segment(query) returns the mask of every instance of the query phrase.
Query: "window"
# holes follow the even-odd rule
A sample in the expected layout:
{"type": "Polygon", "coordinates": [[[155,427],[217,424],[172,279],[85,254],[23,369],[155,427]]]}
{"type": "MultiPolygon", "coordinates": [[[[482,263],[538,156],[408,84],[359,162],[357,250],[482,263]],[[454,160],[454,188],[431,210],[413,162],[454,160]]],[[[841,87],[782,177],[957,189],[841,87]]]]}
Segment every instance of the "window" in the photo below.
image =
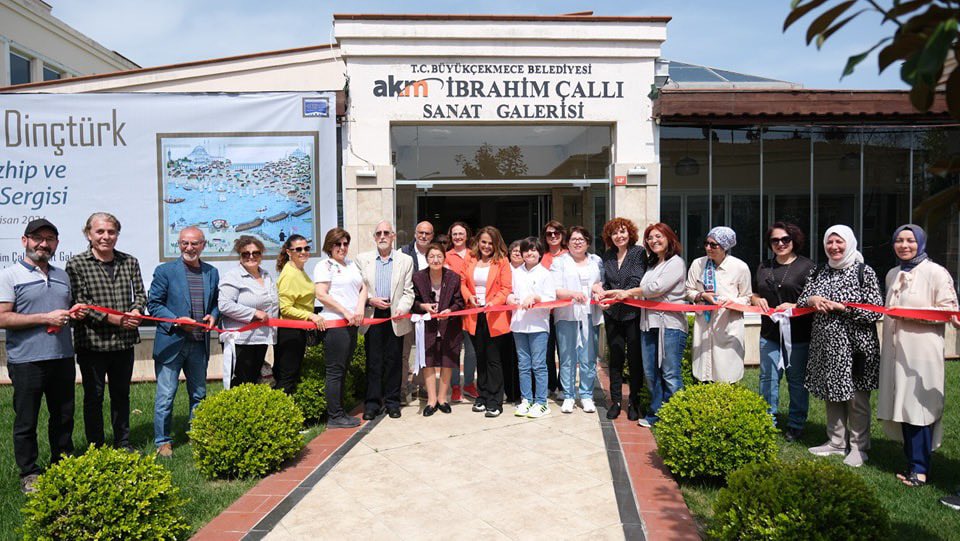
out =
{"type": "Polygon", "coordinates": [[[18,54],[11,52],[9,56],[10,60],[10,84],[12,85],[30,83],[30,60],[27,58],[18,54]]]}
{"type": "Polygon", "coordinates": [[[397,179],[416,180],[536,179],[607,179],[611,156],[612,140],[610,126],[560,125],[432,125],[396,125],[391,127],[391,148],[397,179]]]}
{"type": "Polygon", "coordinates": [[[43,80],[46,81],[57,80],[61,79],[62,75],[61,73],[51,68],[44,66],[43,71],[43,80]]]}

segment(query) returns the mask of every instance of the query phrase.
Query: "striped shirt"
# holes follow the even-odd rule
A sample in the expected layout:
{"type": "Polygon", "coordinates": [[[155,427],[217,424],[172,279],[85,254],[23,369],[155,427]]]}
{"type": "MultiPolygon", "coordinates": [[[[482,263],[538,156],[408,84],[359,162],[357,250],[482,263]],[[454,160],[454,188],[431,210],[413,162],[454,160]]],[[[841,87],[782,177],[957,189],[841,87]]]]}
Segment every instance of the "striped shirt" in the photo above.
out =
{"type": "MultiPolygon", "coordinates": [[[[204,302],[204,288],[202,270],[201,266],[192,267],[184,261],[184,265],[190,297],[191,313],[190,317],[198,322],[202,320],[205,315],[204,302]]],[[[195,326],[190,326],[190,335],[193,340],[202,342],[205,338],[205,332],[202,328],[195,326]]]]}
{"type": "Polygon", "coordinates": [[[393,253],[391,252],[390,256],[385,259],[378,253],[376,260],[377,264],[376,268],[375,289],[376,296],[380,298],[391,299],[391,294],[390,290],[393,261],[393,253]]]}

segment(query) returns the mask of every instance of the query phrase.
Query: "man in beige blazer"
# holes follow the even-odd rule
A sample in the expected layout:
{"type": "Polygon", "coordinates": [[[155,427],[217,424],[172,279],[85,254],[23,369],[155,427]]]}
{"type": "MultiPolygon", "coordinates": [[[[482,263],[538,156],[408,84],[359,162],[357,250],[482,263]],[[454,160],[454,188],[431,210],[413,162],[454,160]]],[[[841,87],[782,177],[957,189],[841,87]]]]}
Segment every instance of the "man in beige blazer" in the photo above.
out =
{"type": "MultiPolygon", "coordinates": [[[[394,248],[395,232],[390,222],[382,221],[375,226],[374,239],[377,249],[358,255],[355,261],[361,272],[368,291],[366,317],[384,318],[409,314],[414,301],[414,292],[412,278],[414,263],[411,257],[394,248]]],[[[392,418],[400,418],[400,391],[404,374],[401,358],[402,337],[413,329],[409,319],[399,319],[394,321],[360,328],[360,332],[365,336],[367,387],[363,418],[370,421],[385,411],[392,418]]]]}

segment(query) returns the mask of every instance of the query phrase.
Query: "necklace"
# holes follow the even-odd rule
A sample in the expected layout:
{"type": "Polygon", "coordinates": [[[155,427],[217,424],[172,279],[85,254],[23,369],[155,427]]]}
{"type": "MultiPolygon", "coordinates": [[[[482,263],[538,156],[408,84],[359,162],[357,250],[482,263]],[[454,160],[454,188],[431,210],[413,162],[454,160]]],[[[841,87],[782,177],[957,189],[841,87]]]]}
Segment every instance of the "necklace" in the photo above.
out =
{"type": "MultiPolygon", "coordinates": [[[[779,281],[776,285],[776,294],[779,302],[782,304],[781,289],[786,279],[790,272],[792,265],[797,259],[795,256],[789,263],[785,265],[781,264],[785,269],[783,274],[779,281]]],[[[776,281],[775,271],[771,270],[775,281],[776,281]]]]}

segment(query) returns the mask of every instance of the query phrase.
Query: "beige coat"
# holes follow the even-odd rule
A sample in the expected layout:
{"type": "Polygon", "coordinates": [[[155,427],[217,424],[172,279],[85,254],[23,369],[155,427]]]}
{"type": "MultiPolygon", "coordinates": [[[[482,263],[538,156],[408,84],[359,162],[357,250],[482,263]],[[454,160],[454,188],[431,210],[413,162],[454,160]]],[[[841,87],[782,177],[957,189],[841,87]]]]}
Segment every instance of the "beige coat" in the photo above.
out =
{"type": "MultiPolygon", "coordinates": [[[[937,448],[942,440],[942,416],[944,404],[945,377],[944,372],[944,324],[898,319],[887,316],[883,318],[883,331],[877,416],[882,422],[887,437],[902,441],[901,423],[923,426],[933,425],[933,449],[937,448]]],[[[927,259],[909,272],[903,272],[896,266],[886,276],[886,307],[896,307],[957,310],[957,299],[953,281],[946,269],[927,259]]]]}
{"type": "MultiPolygon", "coordinates": [[[[701,381],[724,382],[734,383],[742,379],[744,372],[744,330],[743,313],[735,310],[721,309],[711,313],[709,323],[704,313],[698,313],[695,319],[693,334],[692,365],[694,377],[701,381]]],[[[716,277],[716,295],[726,300],[741,304],[749,304],[752,291],[750,270],[745,262],[728,254],[717,268],[716,277]]],[[[708,257],[704,256],[693,261],[688,272],[685,287],[685,298],[690,302],[695,302],[696,296],[704,291],[703,272],[708,257]]]]}
{"type": "MultiPolygon", "coordinates": [[[[414,262],[412,258],[398,250],[393,251],[393,265],[391,273],[390,300],[391,308],[390,312],[393,317],[411,312],[414,300],[414,291],[412,278],[414,262]]],[[[361,272],[368,291],[368,298],[376,296],[376,259],[378,255],[377,249],[358,255],[355,261],[361,272]]],[[[410,332],[413,328],[411,321],[407,319],[400,319],[391,321],[396,336],[402,336],[410,332]]],[[[372,317],[374,311],[373,307],[368,304],[365,311],[365,317],[372,317]]],[[[361,335],[366,332],[369,326],[360,326],[361,335]]]]}

